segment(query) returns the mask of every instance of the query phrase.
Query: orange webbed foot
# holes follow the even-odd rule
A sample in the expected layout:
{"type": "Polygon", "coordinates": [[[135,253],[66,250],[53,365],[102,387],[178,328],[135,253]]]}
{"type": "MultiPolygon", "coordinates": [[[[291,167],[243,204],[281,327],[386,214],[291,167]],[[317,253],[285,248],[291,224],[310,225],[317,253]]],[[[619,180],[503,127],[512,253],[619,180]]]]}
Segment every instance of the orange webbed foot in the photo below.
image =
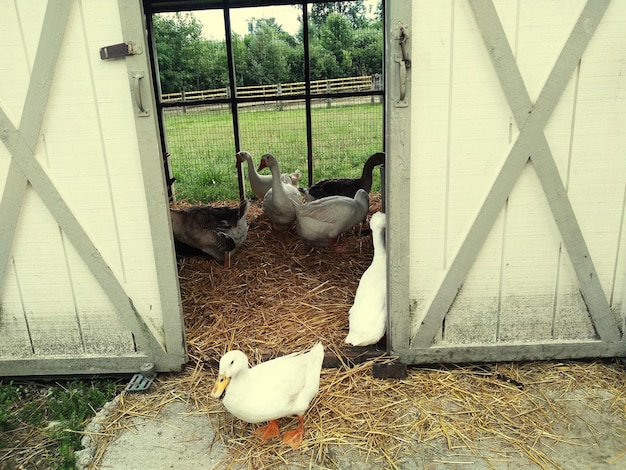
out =
{"type": "Polygon", "coordinates": [[[280,432],[278,425],[277,420],[271,420],[267,425],[259,427],[254,432],[254,434],[260,436],[264,440],[279,436],[280,432]]]}
{"type": "Polygon", "coordinates": [[[295,430],[286,431],[283,437],[282,443],[289,445],[293,449],[298,448],[302,442],[304,434],[303,417],[298,416],[298,425],[295,430]]]}

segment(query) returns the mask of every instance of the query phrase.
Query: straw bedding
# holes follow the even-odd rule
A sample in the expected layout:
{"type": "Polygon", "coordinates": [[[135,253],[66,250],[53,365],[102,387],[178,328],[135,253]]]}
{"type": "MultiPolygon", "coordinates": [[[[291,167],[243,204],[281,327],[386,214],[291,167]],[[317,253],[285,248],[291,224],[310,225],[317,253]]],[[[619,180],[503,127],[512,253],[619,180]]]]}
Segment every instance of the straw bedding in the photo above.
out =
{"type": "MultiPolygon", "coordinates": [[[[253,363],[288,352],[305,349],[320,340],[327,350],[341,356],[348,327],[348,313],[361,275],[372,259],[372,243],[367,224],[344,235],[341,241],[348,250],[338,254],[308,247],[292,233],[281,239],[274,236],[258,202],[253,202],[248,217],[250,228],[246,244],[233,257],[231,267],[226,269],[211,259],[193,257],[179,260],[179,272],[190,362],[181,374],[160,375],[150,393],[121,396],[119,405],[109,416],[99,437],[97,463],[109,441],[136,416],[156,417],[163,406],[177,399],[189,403],[200,413],[206,413],[231,456],[222,467],[264,468],[282,465],[297,467],[345,468],[346,454],[356,456],[370,468],[426,468],[436,463],[451,464],[450,455],[460,448],[491,466],[510,461],[514,455],[540,468],[562,468],[551,452],[552,446],[564,444],[587,445],[576,437],[582,432],[591,442],[600,432],[571,406],[573,396],[578,406],[598,406],[598,412],[614,415],[618,423],[626,423],[626,375],[620,366],[599,362],[557,362],[426,368],[410,368],[407,379],[382,381],[371,376],[372,363],[391,360],[381,357],[352,366],[322,369],[320,392],[305,417],[305,441],[295,452],[275,439],[263,443],[251,433],[255,427],[228,415],[219,401],[209,398],[218,359],[228,349],[242,349],[253,363]]],[[[372,195],[370,214],[380,209],[380,196],[372,195]]],[[[281,428],[295,427],[295,420],[282,419],[281,428]]],[[[611,457],[622,462],[620,454],[611,457]]]]}

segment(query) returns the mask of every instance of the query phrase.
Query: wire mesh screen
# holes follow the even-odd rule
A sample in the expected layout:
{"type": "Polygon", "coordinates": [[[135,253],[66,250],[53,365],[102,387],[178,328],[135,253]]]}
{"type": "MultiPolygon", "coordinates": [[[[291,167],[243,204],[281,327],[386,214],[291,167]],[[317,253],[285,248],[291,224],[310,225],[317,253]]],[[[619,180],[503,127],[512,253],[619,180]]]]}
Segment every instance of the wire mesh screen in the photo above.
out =
{"type": "MultiPolygon", "coordinates": [[[[232,114],[227,104],[167,109],[164,118],[173,175],[176,179],[175,194],[177,199],[186,198],[193,202],[208,202],[238,198],[238,178],[235,163],[235,146],[232,114]]],[[[326,178],[360,176],[365,161],[370,155],[383,149],[383,108],[379,96],[313,100],[311,116],[313,183],[326,178]]],[[[302,172],[301,186],[306,187],[309,182],[305,103],[301,100],[290,102],[271,101],[240,106],[238,110],[241,149],[250,152],[257,167],[262,154],[272,152],[280,163],[282,172],[290,173],[298,169],[302,172]]],[[[372,191],[380,191],[380,175],[375,171],[372,191]]],[[[247,196],[253,197],[248,185],[244,184],[247,196]]],[[[267,168],[261,172],[269,174],[267,168]]]]}
{"type": "MultiPolygon", "coordinates": [[[[241,149],[246,150],[253,156],[253,160],[257,168],[262,154],[273,153],[280,165],[282,173],[291,173],[299,169],[302,174],[302,180],[305,181],[307,166],[306,114],[303,102],[288,103],[276,101],[267,101],[260,106],[239,106],[239,120],[241,149]]],[[[248,197],[253,196],[247,183],[245,187],[248,197]]],[[[260,174],[269,174],[269,169],[263,169],[260,174]]]]}
{"type": "MultiPolygon", "coordinates": [[[[178,199],[187,199],[191,202],[209,202],[239,198],[239,180],[235,154],[237,149],[249,151],[257,168],[263,153],[272,153],[277,159],[283,173],[302,172],[300,186],[305,187],[320,180],[338,177],[359,177],[367,157],[383,150],[383,82],[382,65],[383,47],[382,22],[367,12],[361,2],[312,3],[307,5],[307,35],[304,29],[302,4],[262,6],[264,2],[245,1],[235,9],[226,2],[230,27],[225,29],[223,9],[153,15],[155,41],[162,91],[159,101],[164,115],[163,124],[172,175],[175,179],[173,194],[178,199]],[[234,129],[232,106],[236,106],[238,129],[234,129]],[[310,101],[311,121],[307,122],[306,98],[310,101]],[[248,25],[245,33],[239,29],[242,22],[248,25]]],[[[380,172],[374,172],[373,191],[380,191],[380,172]]],[[[247,196],[253,197],[246,181],[243,186],[247,196]]]]}
{"type": "MultiPolygon", "coordinates": [[[[365,162],[370,155],[383,150],[383,108],[380,96],[355,96],[350,98],[312,100],[312,107],[313,182],[329,178],[342,177],[351,178],[360,176],[365,162]]],[[[380,191],[380,179],[375,175],[372,191],[380,191]]]]}
{"type": "Polygon", "coordinates": [[[193,202],[206,202],[227,199],[238,199],[237,175],[235,169],[235,145],[233,137],[233,126],[232,115],[227,105],[213,105],[209,106],[170,108],[164,112],[164,124],[173,175],[175,179],[174,193],[177,200],[186,198],[193,202]]]}

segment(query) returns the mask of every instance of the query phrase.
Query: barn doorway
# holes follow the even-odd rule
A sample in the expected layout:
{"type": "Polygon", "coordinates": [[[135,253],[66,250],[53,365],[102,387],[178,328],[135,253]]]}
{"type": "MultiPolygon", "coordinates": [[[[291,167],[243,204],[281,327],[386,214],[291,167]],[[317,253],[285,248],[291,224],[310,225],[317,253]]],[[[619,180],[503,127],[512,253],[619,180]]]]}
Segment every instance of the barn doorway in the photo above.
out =
{"type": "MultiPolygon", "coordinates": [[[[280,2],[236,1],[146,1],[145,7],[155,72],[155,83],[159,84],[156,97],[162,133],[166,173],[175,197],[195,202],[209,202],[253,196],[245,186],[240,172],[235,172],[235,152],[248,150],[257,163],[263,153],[273,153],[286,171],[301,170],[301,187],[331,176],[358,177],[368,156],[384,149],[383,0],[360,0],[328,3],[310,2],[280,2]]],[[[376,173],[372,191],[380,191],[380,176],[376,173]]]]}

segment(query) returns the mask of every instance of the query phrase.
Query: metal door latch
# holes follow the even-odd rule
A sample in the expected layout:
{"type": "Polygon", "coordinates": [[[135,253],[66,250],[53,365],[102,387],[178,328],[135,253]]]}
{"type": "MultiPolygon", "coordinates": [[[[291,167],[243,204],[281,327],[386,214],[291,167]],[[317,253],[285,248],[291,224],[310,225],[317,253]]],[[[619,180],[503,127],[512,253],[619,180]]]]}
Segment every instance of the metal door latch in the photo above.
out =
{"type": "Polygon", "coordinates": [[[406,43],[408,36],[403,26],[399,26],[400,35],[397,38],[401,51],[401,57],[395,56],[394,61],[399,63],[400,70],[399,71],[399,98],[394,105],[397,107],[408,107],[408,100],[406,99],[407,83],[408,78],[407,75],[407,71],[411,66],[411,61],[409,60],[406,48],[406,43]]]}
{"type": "Polygon", "coordinates": [[[127,42],[104,47],[100,49],[100,56],[102,60],[114,59],[143,53],[141,47],[130,41],[127,42]]]}
{"type": "Polygon", "coordinates": [[[140,368],[140,373],[133,375],[129,382],[125,388],[126,391],[144,391],[148,389],[153,382],[156,375],[155,367],[153,363],[144,363],[140,368]]]}

